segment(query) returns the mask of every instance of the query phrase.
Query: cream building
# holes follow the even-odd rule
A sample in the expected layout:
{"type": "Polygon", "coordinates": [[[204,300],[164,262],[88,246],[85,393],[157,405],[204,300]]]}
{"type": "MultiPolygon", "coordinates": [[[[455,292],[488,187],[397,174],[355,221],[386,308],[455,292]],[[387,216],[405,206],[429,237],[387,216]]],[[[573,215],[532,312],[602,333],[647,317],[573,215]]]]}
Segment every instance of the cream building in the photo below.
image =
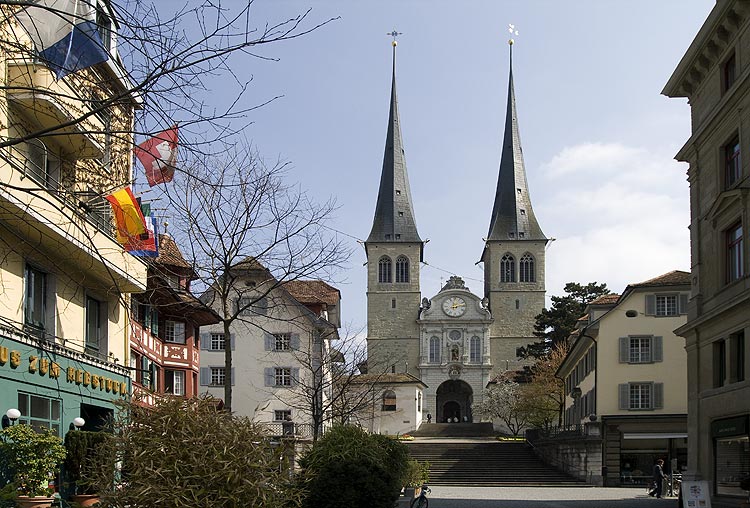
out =
{"type": "Polygon", "coordinates": [[[422,381],[406,373],[395,374],[387,373],[378,375],[366,374],[357,376],[351,384],[351,390],[360,391],[364,398],[370,398],[371,404],[361,404],[362,409],[350,419],[373,433],[392,435],[398,435],[410,433],[426,417],[427,411],[424,406],[424,390],[426,386],[422,381]]]}
{"type": "Polygon", "coordinates": [[[108,2],[97,2],[99,32],[110,60],[57,79],[35,56],[31,42],[10,13],[16,6],[3,5],[3,17],[10,22],[0,27],[0,77],[4,89],[0,97],[0,135],[5,146],[0,155],[0,392],[0,412],[17,407],[22,422],[52,429],[62,436],[75,417],[83,416],[87,429],[97,429],[113,411],[113,400],[130,397],[130,379],[128,369],[128,293],[144,291],[146,284],[146,264],[125,252],[115,239],[108,203],[102,197],[116,187],[132,180],[131,165],[133,111],[138,101],[126,92],[129,88],[117,52],[117,36],[108,2]],[[116,105],[101,107],[102,101],[119,95],[116,105]]]}
{"type": "Polygon", "coordinates": [[[688,363],[688,422],[689,444],[687,478],[709,481],[715,507],[719,503],[735,504],[748,494],[739,487],[740,478],[750,475],[750,379],[747,374],[750,357],[746,338],[750,330],[750,253],[748,249],[750,169],[750,132],[746,128],[750,117],[750,3],[745,0],[718,0],[661,93],[671,97],[687,98],[691,109],[692,134],[675,158],[688,163],[691,210],[691,293],[687,322],[676,331],[686,339],[688,363]]]}
{"type": "Polygon", "coordinates": [[[580,321],[569,352],[556,374],[565,381],[565,426],[587,425],[590,421],[601,422],[602,464],[606,472],[604,486],[646,484],[652,478],[652,468],[657,458],[665,459],[665,472],[682,472],[687,464],[687,420],[686,355],[683,338],[675,335],[672,331],[686,322],[687,301],[690,289],[690,273],[674,271],[644,282],[629,285],[621,295],[604,295],[587,305],[585,320],[580,321]]]}

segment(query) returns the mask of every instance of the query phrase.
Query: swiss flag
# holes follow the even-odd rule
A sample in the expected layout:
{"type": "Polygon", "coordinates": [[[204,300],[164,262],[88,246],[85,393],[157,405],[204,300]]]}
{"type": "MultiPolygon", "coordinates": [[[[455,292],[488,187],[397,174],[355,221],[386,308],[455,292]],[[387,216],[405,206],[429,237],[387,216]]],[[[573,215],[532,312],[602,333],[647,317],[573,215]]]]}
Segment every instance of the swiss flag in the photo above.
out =
{"type": "Polygon", "coordinates": [[[178,129],[177,125],[173,125],[170,129],[164,131],[137,146],[134,150],[136,156],[144,167],[148,183],[152,187],[157,184],[171,182],[174,176],[177,152],[178,138],[178,129]]]}

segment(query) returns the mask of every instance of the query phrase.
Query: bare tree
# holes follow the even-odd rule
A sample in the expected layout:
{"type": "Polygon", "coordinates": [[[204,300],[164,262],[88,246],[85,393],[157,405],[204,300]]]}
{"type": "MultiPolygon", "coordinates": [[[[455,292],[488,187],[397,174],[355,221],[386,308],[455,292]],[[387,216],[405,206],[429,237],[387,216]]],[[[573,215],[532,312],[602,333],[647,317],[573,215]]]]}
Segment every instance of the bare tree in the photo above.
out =
{"type": "MultiPolygon", "coordinates": [[[[302,313],[273,312],[274,307],[287,308],[282,286],[289,281],[317,278],[329,280],[348,258],[351,250],[326,226],[336,206],[332,199],[318,204],[298,188],[284,183],[284,165],[265,166],[256,154],[248,150],[229,153],[222,159],[208,158],[194,160],[187,178],[180,179],[165,197],[174,219],[171,229],[181,244],[198,277],[192,286],[204,302],[219,313],[225,337],[230,337],[233,324],[241,323],[262,329],[269,318],[296,321],[306,318],[302,313]]],[[[230,376],[226,375],[224,389],[224,405],[229,412],[232,408],[232,390],[230,376]]],[[[230,373],[232,365],[232,352],[228,339],[225,343],[225,372],[230,373]]]]}

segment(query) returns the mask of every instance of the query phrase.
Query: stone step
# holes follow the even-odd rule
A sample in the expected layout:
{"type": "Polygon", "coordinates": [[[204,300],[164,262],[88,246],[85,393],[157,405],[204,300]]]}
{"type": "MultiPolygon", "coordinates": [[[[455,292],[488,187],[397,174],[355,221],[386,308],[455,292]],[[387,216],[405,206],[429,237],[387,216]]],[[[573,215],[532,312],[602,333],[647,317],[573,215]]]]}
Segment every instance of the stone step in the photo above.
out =
{"type": "Polygon", "coordinates": [[[489,437],[497,435],[491,423],[485,422],[481,423],[423,423],[418,430],[411,432],[412,436],[419,437],[489,437]]]}

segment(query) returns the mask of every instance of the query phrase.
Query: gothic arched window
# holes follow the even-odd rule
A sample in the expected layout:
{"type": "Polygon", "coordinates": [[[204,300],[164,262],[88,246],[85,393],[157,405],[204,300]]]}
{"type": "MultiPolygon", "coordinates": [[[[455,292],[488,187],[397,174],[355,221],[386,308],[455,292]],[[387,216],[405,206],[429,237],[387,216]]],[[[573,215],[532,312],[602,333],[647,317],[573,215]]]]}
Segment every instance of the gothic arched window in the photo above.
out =
{"type": "Polygon", "coordinates": [[[519,260],[519,282],[535,282],[535,271],[534,260],[533,256],[529,253],[525,253],[519,260]]]}
{"type": "Polygon", "coordinates": [[[378,283],[392,283],[392,264],[391,259],[386,256],[380,258],[378,265],[378,283]]]}
{"type": "Polygon", "coordinates": [[[396,411],[396,403],[397,401],[395,392],[391,390],[387,390],[383,393],[382,400],[382,411],[396,411]]]}
{"type": "Polygon", "coordinates": [[[440,363],[440,340],[437,336],[432,336],[429,341],[429,363],[440,363]]]}
{"type": "Polygon", "coordinates": [[[500,266],[500,282],[515,282],[515,259],[510,253],[506,253],[501,259],[500,266]]]}
{"type": "Polygon", "coordinates": [[[402,255],[396,259],[396,283],[409,283],[409,262],[408,258],[402,255]]]}
{"type": "Polygon", "coordinates": [[[477,336],[473,336],[470,340],[470,362],[475,363],[479,363],[481,360],[481,339],[477,336]]]}

